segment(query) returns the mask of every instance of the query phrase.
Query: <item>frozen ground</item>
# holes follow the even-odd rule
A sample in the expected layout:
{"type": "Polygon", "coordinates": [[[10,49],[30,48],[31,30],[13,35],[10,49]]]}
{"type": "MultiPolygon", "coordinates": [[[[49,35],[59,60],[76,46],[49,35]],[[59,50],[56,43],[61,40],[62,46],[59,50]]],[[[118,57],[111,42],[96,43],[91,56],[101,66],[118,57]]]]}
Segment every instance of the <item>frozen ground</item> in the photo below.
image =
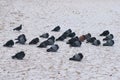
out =
{"type": "MultiPolygon", "coordinates": [[[[120,0],[0,0],[0,80],[120,80],[120,24],[120,0]],[[115,35],[115,45],[112,47],[104,47],[101,45],[97,47],[89,44],[87,44],[84,42],[80,48],[71,48],[67,45],[64,43],[67,41],[61,42],[57,42],[55,43],[59,44],[60,48],[57,53],[48,53],[47,54],[46,49],[40,49],[36,47],[38,45],[29,46],[27,43],[32,39],[39,36],[41,34],[47,32],[57,37],[61,35],[65,30],[69,29],[70,28],[74,31],[80,36],[80,35],[85,34],[89,32],[94,36],[101,40],[102,40],[103,37],[99,37],[99,34],[103,31],[107,29],[112,33],[115,35]],[[3,43],[11,39],[14,39],[19,35],[23,33],[25,33],[27,37],[28,41],[27,41],[26,45],[16,45],[12,48],[8,48],[2,47],[3,43]],[[12,60],[11,57],[13,55],[17,52],[21,51],[21,50],[25,51],[26,55],[23,61],[16,60],[12,60]],[[79,52],[82,52],[84,56],[83,60],[81,62],[77,62],[69,61],[69,58],[73,56],[74,54],[79,52]],[[17,32],[12,30],[12,29],[21,24],[23,24],[23,29],[21,32],[17,32]],[[61,27],[61,31],[57,33],[49,31],[58,25],[62,26],[61,27]]],[[[45,39],[40,39],[40,43],[41,42],[45,39]]]]}

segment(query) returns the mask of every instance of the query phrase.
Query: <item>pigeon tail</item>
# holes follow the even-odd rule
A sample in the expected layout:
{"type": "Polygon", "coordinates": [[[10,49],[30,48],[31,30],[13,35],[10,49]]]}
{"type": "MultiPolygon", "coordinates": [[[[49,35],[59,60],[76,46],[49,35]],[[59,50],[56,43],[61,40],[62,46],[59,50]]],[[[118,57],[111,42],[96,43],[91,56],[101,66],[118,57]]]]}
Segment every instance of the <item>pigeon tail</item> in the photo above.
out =
{"type": "Polygon", "coordinates": [[[12,59],[15,59],[15,56],[12,56],[12,59]]]}

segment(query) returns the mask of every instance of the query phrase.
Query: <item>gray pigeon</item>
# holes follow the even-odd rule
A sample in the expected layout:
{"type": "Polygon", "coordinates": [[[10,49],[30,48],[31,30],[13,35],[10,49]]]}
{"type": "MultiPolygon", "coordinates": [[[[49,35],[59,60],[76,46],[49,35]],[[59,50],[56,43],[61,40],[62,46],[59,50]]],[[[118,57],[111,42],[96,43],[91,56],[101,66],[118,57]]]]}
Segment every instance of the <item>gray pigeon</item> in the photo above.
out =
{"type": "Polygon", "coordinates": [[[15,43],[25,44],[25,43],[27,40],[25,35],[24,34],[20,34],[22,35],[18,36],[18,38],[14,40],[19,40],[15,43]]]}
{"type": "Polygon", "coordinates": [[[77,40],[70,44],[71,47],[80,47],[82,43],[80,42],[82,41],[77,40]]]}
{"type": "Polygon", "coordinates": [[[92,44],[92,45],[99,46],[101,44],[100,40],[95,40],[92,44]]]}
{"type": "Polygon", "coordinates": [[[106,36],[107,37],[103,39],[103,41],[108,40],[112,40],[114,38],[113,34],[110,34],[106,36]]]}
{"type": "Polygon", "coordinates": [[[53,45],[55,42],[55,38],[56,37],[52,36],[51,37],[47,39],[47,45],[53,45]]]}
{"type": "Polygon", "coordinates": [[[39,36],[42,38],[48,38],[49,36],[49,34],[47,33],[45,33],[39,36]]]}
{"type": "Polygon", "coordinates": [[[47,48],[47,52],[57,52],[57,51],[59,48],[60,47],[56,44],[52,45],[48,50],[47,48]]]}
{"type": "Polygon", "coordinates": [[[114,40],[107,40],[107,42],[102,45],[104,46],[113,46],[114,44],[114,40]]]}
{"type": "Polygon", "coordinates": [[[72,58],[69,58],[69,60],[77,61],[81,61],[83,57],[83,54],[81,53],[77,53],[79,54],[75,54],[72,58]]]}

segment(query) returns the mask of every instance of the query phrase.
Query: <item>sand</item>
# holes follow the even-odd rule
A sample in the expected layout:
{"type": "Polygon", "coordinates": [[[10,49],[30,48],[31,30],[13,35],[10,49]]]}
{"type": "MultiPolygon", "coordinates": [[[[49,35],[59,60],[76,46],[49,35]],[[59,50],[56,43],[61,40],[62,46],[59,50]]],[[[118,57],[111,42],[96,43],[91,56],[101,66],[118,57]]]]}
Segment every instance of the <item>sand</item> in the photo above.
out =
{"type": "MultiPolygon", "coordinates": [[[[120,1],[118,0],[0,0],[0,80],[120,80],[120,45],[120,1]],[[90,44],[86,44],[84,41],[81,46],[81,47],[76,48],[72,47],[68,47],[70,46],[65,44],[68,39],[62,42],[56,42],[60,47],[59,51],[54,53],[50,52],[50,53],[46,52],[46,48],[44,49],[38,48],[36,47],[37,45],[28,45],[29,41],[31,41],[33,38],[38,37],[42,34],[47,32],[51,35],[53,35],[57,38],[66,30],[70,28],[73,31],[79,36],[80,36],[84,34],[91,33],[93,37],[94,36],[101,41],[101,45],[96,47],[90,44]],[[11,39],[15,40],[14,39],[19,35],[24,33],[26,35],[27,39],[27,41],[25,45],[15,44],[12,48],[8,48],[1,46],[7,41],[11,39]],[[105,30],[109,30],[114,36],[115,45],[111,47],[103,47],[102,44],[104,43],[102,40],[105,37],[100,37],[99,34],[105,30]],[[73,56],[75,54],[80,52],[83,53],[84,57],[82,61],[81,62],[69,61],[69,58],[73,56]],[[20,51],[24,51],[26,54],[24,60],[12,60],[11,56],[20,51]],[[14,31],[12,29],[20,25],[21,24],[23,24],[23,28],[20,32],[14,31]],[[60,32],[51,32],[51,31],[54,27],[59,25],[61,28],[60,32]]],[[[40,38],[40,42],[44,41],[45,39],[40,38]]],[[[46,47],[49,48],[50,46],[46,47]]],[[[39,45],[40,43],[37,44],[39,45]]]]}

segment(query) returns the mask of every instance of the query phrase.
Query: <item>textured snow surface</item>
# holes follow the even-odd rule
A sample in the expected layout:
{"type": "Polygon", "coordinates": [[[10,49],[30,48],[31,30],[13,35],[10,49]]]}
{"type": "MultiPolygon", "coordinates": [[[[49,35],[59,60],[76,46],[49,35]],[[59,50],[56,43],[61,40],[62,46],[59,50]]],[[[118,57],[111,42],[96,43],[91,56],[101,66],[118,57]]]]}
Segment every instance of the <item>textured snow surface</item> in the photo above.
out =
{"type": "MultiPolygon", "coordinates": [[[[120,0],[0,0],[0,80],[120,80],[120,0]],[[82,46],[78,48],[69,47],[69,45],[66,45],[66,40],[63,42],[56,42],[60,47],[60,49],[55,53],[51,53],[53,52],[48,53],[46,52],[46,48],[44,49],[39,48],[35,47],[38,45],[28,45],[29,41],[34,38],[37,37],[42,34],[47,32],[51,35],[53,35],[57,38],[66,30],[70,28],[77,33],[78,37],[79,36],[83,34],[87,34],[89,32],[98,39],[102,41],[103,37],[100,37],[99,34],[105,30],[110,30],[111,33],[114,34],[115,45],[112,47],[104,47],[102,46],[103,42],[100,46],[94,46],[90,44],[85,44],[87,43],[83,42],[82,46]],[[27,41],[26,45],[21,45],[17,44],[12,47],[14,48],[7,48],[2,46],[5,42],[11,39],[15,40],[14,39],[19,35],[24,33],[27,37],[27,41]],[[11,59],[11,56],[18,52],[23,50],[26,54],[24,60],[15,60],[11,59]],[[80,62],[69,61],[69,58],[73,56],[75,54],[80,52],[83,53],[84,57],[82,61],[80,62]],[[23,29],[19,32],[11,30],[21,24],[23,24],[23,29]],[[59,32],[51,32],[52,29],[57,25],[61,26],[61,31],[59,32]]],[[[45,39],[40,38],[40,42],[44,41],[45,39]]],[[[48,48],[50,47],[49,45],[48,48]]]]}

